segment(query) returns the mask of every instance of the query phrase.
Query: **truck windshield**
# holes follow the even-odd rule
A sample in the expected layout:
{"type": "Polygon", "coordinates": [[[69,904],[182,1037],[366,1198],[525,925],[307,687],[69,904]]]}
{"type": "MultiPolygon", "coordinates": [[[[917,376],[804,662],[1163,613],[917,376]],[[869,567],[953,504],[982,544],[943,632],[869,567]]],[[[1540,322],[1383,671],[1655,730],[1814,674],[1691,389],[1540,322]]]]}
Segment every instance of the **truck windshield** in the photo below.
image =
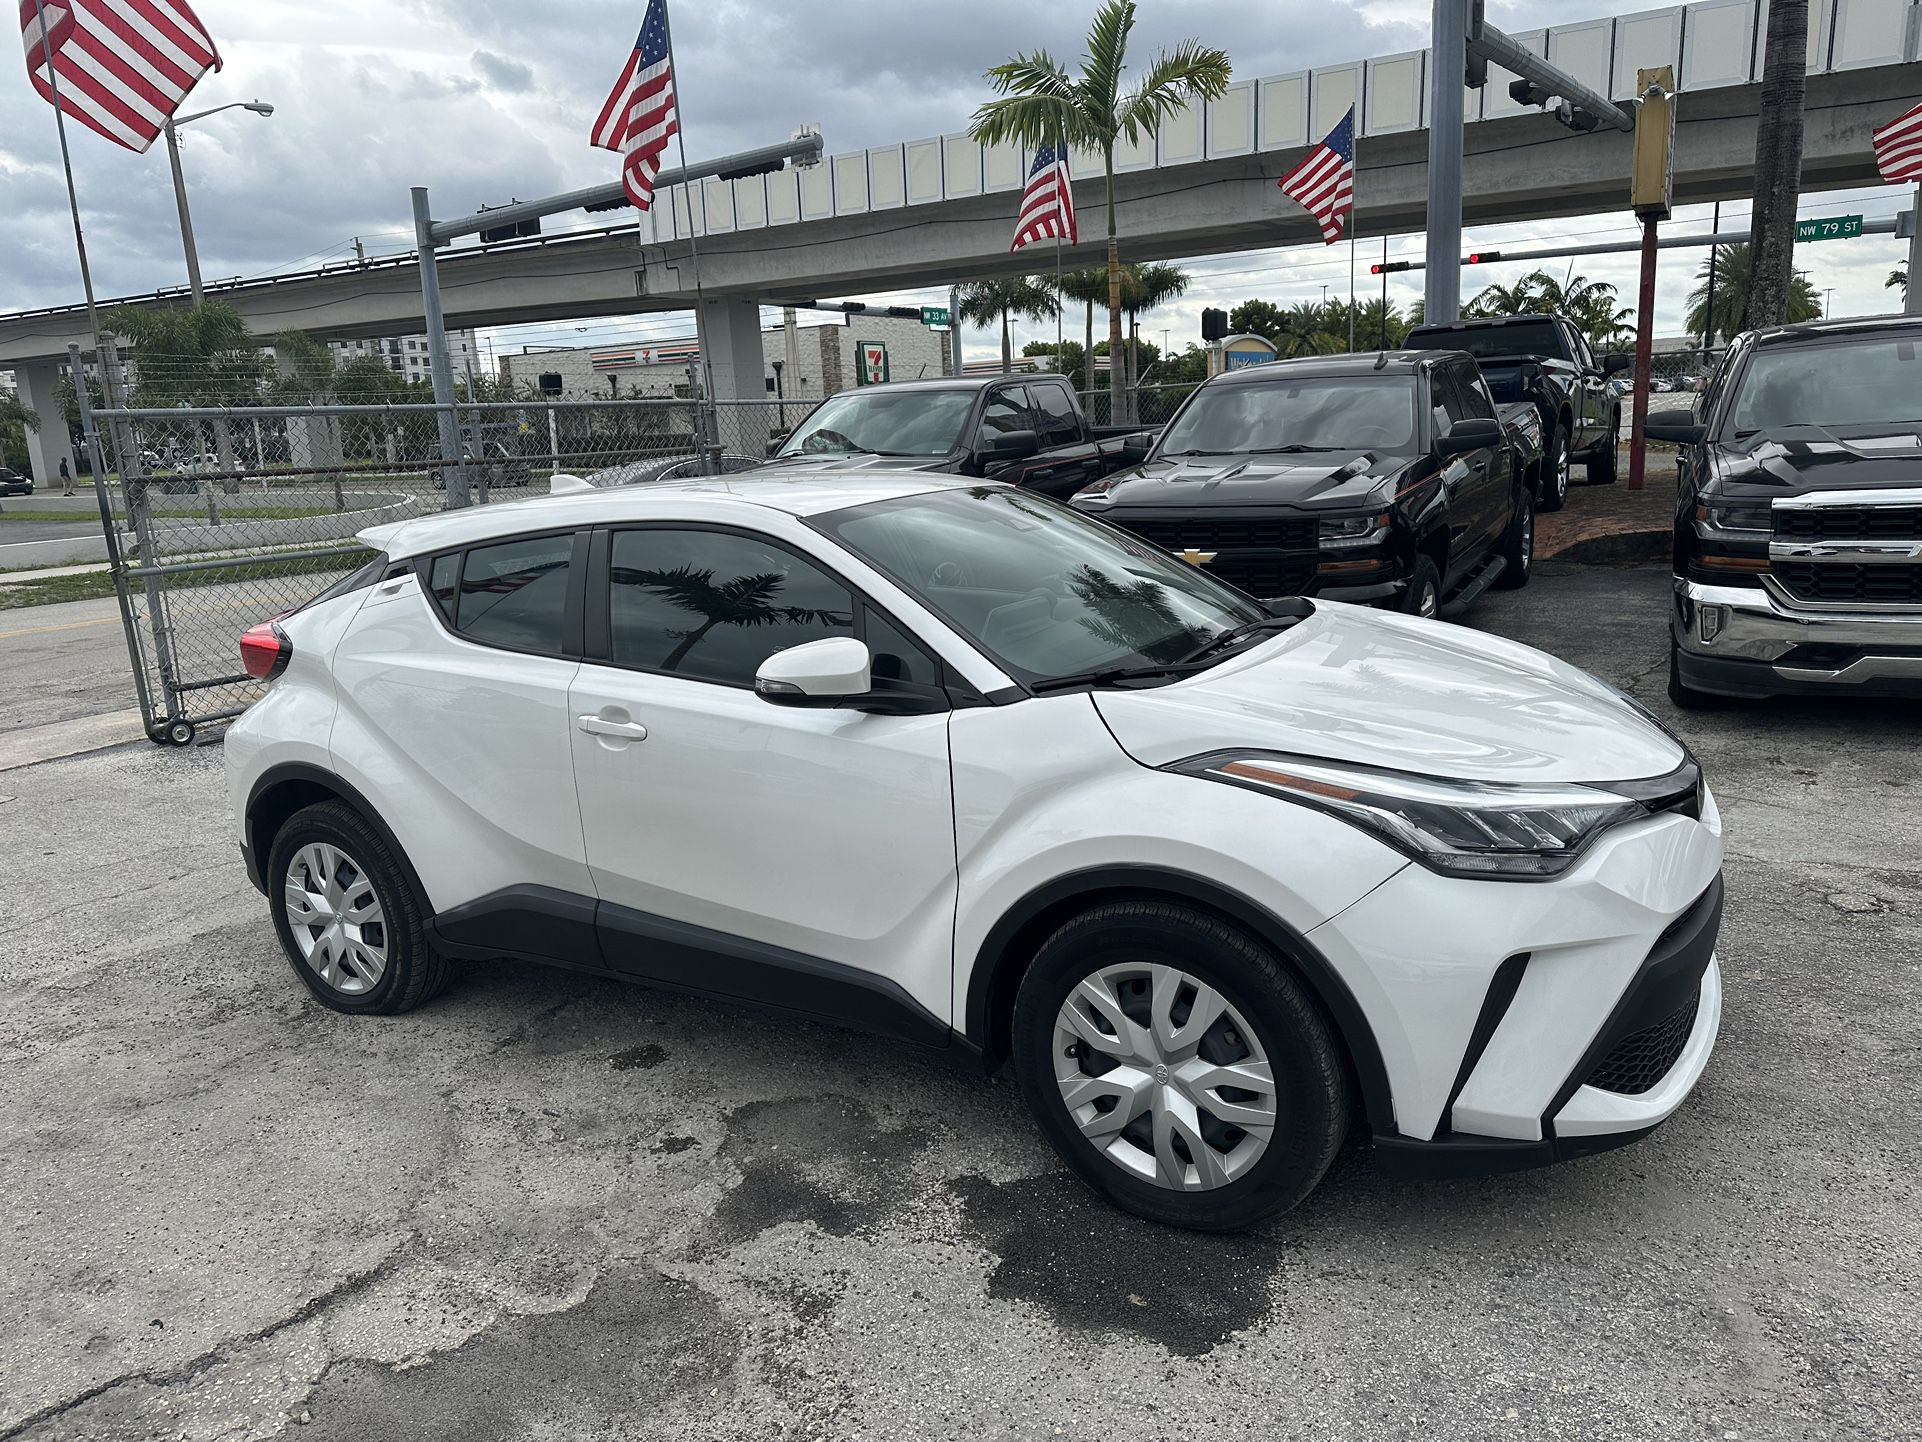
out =
{"type": "Polygon", "coordinates": [[[1887,425],[1913,427],[1922,423],[1922,333],[1911,331],[1903,334],[1852,337],[1821,344],[1796,343],[1758,347],[1749,361],[1736,394],[1730,421],[1736,436],[1801,424],[1814,424],[1830,428],[1887,425]]]}
{"type": "Polygon", "coordinates": [[[1435,350],[1461,350],[1479,358],[1523,355],[1571,359],[1559,328],[1548,320],[1509,322],[1498,326],[1484,327],[1469,326],[1458,329],[1418,330],[1410,334],[1406,343],[1410,349],[1435,350]]]}
{"type": "Polygon", "coordinates": [[[1014,677],[1030,684],[1118,668],[1173,664],[1267,614],[1259,604],[1170,555],[1042,496],[1006,487],[982,485],[913,495],[818,515],[811,524],[895,580],[1014,677]]]}
{"type": "Polygon", "coordinates": [[[1412,451],[1415,439],[1415,389],[1412,375],[1362,375],[1282,377],[1202,387],[1171,423],[1157,452],[1162,455],[1377,449],[1392,453],[1412,451]]]}
{"type": "Polygon", "coordinates": [[[974,391],[918,388],[849,393],[831,397],[805,419],[778,452],[778,457],[860,454],[930,457],[946,455],[960,446],[962,429],[976,396],[974,391]]]}

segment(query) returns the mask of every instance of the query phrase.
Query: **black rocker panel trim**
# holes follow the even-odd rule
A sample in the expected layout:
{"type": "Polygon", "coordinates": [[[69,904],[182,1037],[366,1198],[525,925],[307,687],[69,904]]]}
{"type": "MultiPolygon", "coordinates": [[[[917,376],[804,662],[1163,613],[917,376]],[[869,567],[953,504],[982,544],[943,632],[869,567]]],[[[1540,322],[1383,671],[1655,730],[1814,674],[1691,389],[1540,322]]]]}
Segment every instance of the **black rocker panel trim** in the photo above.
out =
{"type": "Polygon", "coordinates": [[[1204,878],[1158,867],[1121,865],[1069,873],[1039,887],[1006,913],[987,934],[969,978],[965,1040],[981,1050],[990,1067],[1005,1059],[1005,1039],[993,1035],[996,988],[1018,978],[1032,956],[1012,949],[1026,927],[1056,908],[1083,898],[1090,906],[1120,894],[1151,892],[1177,896],[1222,914],[1274,948],[1302,979],[1331,1016],[1353,1066],[1372,1129],[1394,1136],[1392,1096],[1385,1067],[1372,1030],[1352,992],[1325,958],[1297,931],[1259,905],[1204,878]]]}
{"type": "Polygon", "coordinates": [[[936,1048],[948,1047],[954,1038],[949,1027],[894,982],[842,964],[552,888],[515,885],[438,914],[430,924],[436,943],[450,954],[471,959],[511,956],[619,977],[702,996],[763,1006],[936,1048]]]}
{"type": "Polygon", "coordinates": [[[1529,1141],[1455,1135],[1424,1141],[1405,1137],[1376,1135],[1372,1143],[1375,1165],[1384,1175],[1403,1180],[1446,1180],[1502,1174],[1541,1167],[1619,1148],[1641,1140],[1662,1124],[1658,1123],[1640,1129],[1599,1135],[1529,1141]]]}

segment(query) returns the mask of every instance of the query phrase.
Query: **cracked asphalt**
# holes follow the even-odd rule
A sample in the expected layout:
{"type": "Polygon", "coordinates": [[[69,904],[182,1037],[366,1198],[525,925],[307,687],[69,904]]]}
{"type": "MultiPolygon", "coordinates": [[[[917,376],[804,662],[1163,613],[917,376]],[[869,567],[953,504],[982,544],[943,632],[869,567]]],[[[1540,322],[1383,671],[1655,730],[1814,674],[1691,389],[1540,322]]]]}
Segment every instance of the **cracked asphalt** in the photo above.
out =
{"type": "MultiPolygon", "coordinates": [[[[985,1083],[907,1047],[599,980],[504,963],[470,967],[448,996],[407,1018],[355,1020],[318,1009],[291,976],[230,843],[217,748],[165,753],[145,744],[0,773],[0,1330],[0,1439],[142,1439],[1221,1438],[1809,1438],[1922,1436],[1922,1127],[1922,780],[1914,707],[1788,702],[1680,718],[1719,795],[1729,832],[1724,1034],[1702,1087],[1668,1126],[1638,1146],[1556,1169],[1468,1183],[1388,1182],[1357,1144],[1305,1206],[1249,1237],[1202,1237],[1159,1229],[1103,1208],[1053,1162],[1007,1082],[985,1083]]],[[[1484,600],[1470,621],[1551,649],[1633,689],[1662,713],[1664,573],[1546,566],[1530,589],[1484,600]]],[[[9,718],[63,704],[3,680],[9,718]]]]}

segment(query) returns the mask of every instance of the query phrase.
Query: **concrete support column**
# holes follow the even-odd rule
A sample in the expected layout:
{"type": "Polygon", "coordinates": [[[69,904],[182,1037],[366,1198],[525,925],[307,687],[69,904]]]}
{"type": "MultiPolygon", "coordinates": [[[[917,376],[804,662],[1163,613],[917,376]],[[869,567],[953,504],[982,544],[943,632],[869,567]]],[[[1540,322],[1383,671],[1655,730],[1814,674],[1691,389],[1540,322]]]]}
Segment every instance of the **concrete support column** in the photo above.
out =
{"type": "Polygon", "coordinates": [[[697,309],[698,338],[712,379],[714,401],[767,401],[766,368],[757,301],[728,298],[706,300],[697,309]]]}
{"type": "Polygon", "coordinates": [[[21,404],[38,416],[39,427],[27,429],[26,438],[32,479],[38,492],[56,490],[60,487],[59,466],[63,459],[67,462],[70,473],[77,477],[79,468],[65,420],[57,399],[57,387],[61,372],[59,364],[50,361],[17,366],[13,372],[21,404]]]}
{"type": "MultiPolygon", "coordinates": [[[[284,419],[291,465],[321,468],[336,468],[343,464],[343,447],[339,426],[334,418],[322,416],[311,417],[289,416],[284,419]]],[[[277,347],[273,351],[276,367],[284,374],[293,374],[293,366],[277,347]]]]}

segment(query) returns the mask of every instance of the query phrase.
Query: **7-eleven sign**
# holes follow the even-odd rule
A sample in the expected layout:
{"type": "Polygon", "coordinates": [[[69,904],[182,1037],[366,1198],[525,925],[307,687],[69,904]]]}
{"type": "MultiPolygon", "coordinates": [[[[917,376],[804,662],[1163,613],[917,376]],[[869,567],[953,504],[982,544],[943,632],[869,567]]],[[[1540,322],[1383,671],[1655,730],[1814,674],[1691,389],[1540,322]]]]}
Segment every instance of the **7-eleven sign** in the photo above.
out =
{"type": "Polygon", "coordinates": [[[876,385],[888,382],[890,378],[887,345],[877,342],[862,342],[857,348],[857,385],[876,385]]]}

